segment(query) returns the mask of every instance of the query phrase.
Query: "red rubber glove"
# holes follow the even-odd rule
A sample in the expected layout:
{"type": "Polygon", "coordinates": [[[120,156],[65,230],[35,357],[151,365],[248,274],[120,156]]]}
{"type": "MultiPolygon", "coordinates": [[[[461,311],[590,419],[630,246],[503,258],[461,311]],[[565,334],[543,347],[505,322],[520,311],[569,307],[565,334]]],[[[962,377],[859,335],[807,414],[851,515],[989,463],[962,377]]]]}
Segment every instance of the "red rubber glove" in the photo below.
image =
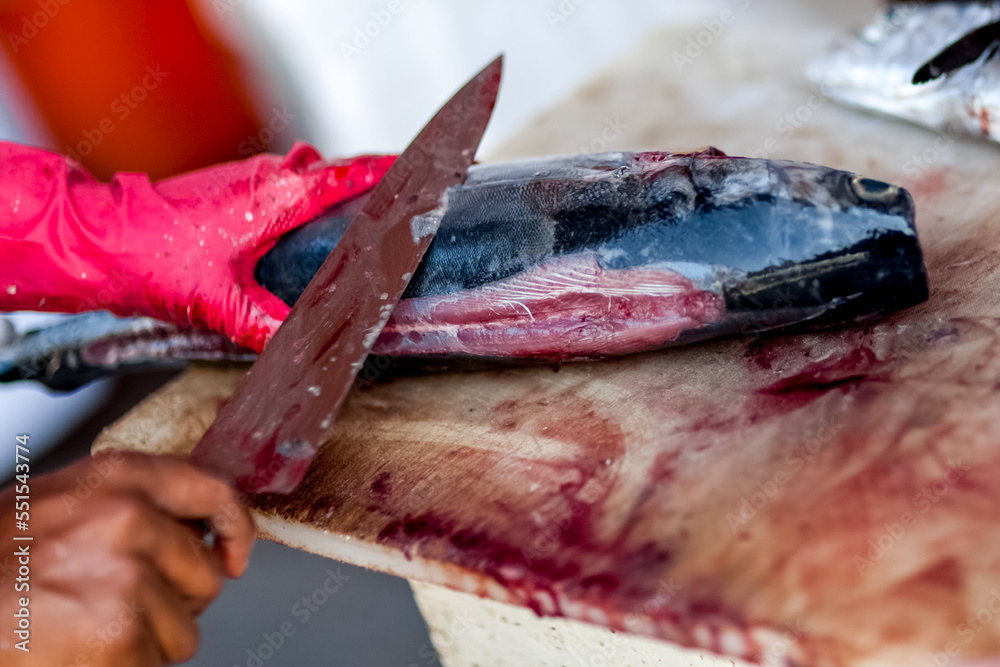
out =
{"type": "Polygon", "coordinates": [[[224,333],[235,343],[260,351],[289,312],[289,307],[255,281],[255,265],[283,234],[318,217],[331,206],[368,190],[385,174],[395,158],[391,156],[365,156],[347,160],[324,161],[310,145],[297,144],[287,156],[264,155],[208,168],[153,183],[143,174],[118,173],[110,184],[100,183],[70,158],[15,144],[0,142],[0,311],[26,310],[64,312],[107,310],[121,316],[144,316],[224,333]]]}

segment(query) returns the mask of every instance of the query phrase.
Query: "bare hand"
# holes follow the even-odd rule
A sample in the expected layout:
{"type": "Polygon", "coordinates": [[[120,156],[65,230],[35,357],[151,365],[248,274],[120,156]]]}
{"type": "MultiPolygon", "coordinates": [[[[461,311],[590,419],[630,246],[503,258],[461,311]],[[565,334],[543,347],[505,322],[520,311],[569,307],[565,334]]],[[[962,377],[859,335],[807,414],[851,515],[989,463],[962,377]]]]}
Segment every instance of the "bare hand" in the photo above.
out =
{"type": "MultiPolygon", "coordinates": [[[[177,458],[113,452],[99,455],[51,475],[30,479],[31,526],[29,591],[15,592],[18,567],[14,543],[14,487],[0,494],[0,546],[11,554],[11,566],[0,570],[0,663],[8,667],[152,667],[183,662],[195,654],[199,641],[196,619],[221,590],[224,577],[238,578],[245,569],[255,535],[251,516],[230,487],[177,458]],[[30,597],[30,654],[17,649],[14,615],[20,597],[30,597]],[[216,533],[215,545],[208,546],[196,524],[204,520],[216,533]]],[[[0,566],[8,554],[0,552],[0,566]]]]}

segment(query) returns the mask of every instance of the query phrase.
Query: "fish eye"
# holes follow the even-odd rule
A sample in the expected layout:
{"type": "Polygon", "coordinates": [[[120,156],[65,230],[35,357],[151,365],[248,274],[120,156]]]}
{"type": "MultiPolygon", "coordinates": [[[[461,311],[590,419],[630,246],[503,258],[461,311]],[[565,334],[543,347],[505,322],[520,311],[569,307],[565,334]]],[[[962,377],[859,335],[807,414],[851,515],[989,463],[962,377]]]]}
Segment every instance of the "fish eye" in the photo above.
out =
{"type": "Polygon", "coordinates": [[[899,191],[896,187],[884,182],[864,177],[855,176],[850,179],[851,188],[854,192],[861,200],[874,203],[889,204],[895,202],[899,195],[899,191]]]}

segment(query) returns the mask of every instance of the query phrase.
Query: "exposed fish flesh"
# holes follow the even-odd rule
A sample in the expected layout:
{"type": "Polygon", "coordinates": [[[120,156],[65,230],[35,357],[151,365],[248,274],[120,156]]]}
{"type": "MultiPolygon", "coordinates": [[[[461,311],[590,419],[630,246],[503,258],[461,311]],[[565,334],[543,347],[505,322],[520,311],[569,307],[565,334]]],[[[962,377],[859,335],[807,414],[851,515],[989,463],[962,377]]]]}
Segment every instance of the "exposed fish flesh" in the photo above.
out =
{"type": "Polygon", "coordinates": [[[808,75],[827,95],[846,104],[899,117],[935,130],[968,133],[1000,142],[1000,2],[947,2],[919,3],[893,3],[885,9],[859,35],[840,45],[836,51],[811,65],[808,75]]]}
{"type": "MultiPolygon", "coordinates": [[[[792,325],[827,326],[870,319],[925,300],[927,287],[910,194],[889,184],[810,164],[727,157],[714,149],[696,153],[617,153],[531,160],[475,167],[464,184],[448,191],[446,212],[437,237],[376,344],[376,355],[436,361],[458,359],[563,361],[640,352],[735,333],[751,333],[792,325]]],[[[360,198],[335,208],[322,218],[284,237],[258,264],[259,283],[290,304],[295,301],[364,201],[360,198]]],[[[103,333],[97,346],[81,337],[75,359],[86,360],[88,369],[124,358],[131,363],[149,363],[142,355],[184,356],[183,332],[169,326],[160,329],[173,343],[157,347],[147,335],[137,341],[134,332],[121,333],[129,348],[123,356],[113,342],[118,334],[103,333]]],[[[211,344],[206,333],[189,349],[197,355],[230,358],[241,351],[211,344]]],[[[16,343],[0,350],[0,361],[13,368],[27,365],[16,343]]],[[[39,368],[36,354],[30,368],[39,368]]]]}

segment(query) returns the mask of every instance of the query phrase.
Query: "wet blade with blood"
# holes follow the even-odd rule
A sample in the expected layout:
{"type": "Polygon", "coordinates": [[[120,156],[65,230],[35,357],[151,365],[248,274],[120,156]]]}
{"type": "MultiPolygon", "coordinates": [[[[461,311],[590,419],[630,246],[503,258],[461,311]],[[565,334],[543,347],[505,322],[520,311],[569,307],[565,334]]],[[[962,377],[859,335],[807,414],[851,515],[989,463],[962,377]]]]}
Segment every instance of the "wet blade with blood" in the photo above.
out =
{"type": "Polygon", "coordinates": [[[366,357],[436,233],[445,189],[463,183],[496,102],[503,60],[499,57],[466,85],[433,118],[391,168],[320,269],[239,388],[221,409],[217,418],[191,454],[193,462],[223,477],[240,491],[250,493],[289,493],[301,480],[320,445],[327,439],[338,411],[366,357]]]}

